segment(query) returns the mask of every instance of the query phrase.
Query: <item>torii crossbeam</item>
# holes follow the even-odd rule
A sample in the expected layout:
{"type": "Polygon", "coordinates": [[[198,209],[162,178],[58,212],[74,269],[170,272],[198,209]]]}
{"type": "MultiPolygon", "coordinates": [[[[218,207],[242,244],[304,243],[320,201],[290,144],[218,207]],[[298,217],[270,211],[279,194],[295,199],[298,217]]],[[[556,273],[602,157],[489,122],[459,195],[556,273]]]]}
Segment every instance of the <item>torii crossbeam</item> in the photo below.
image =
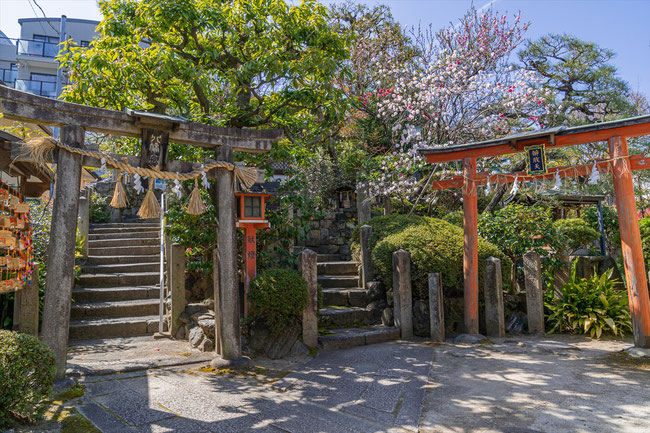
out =
{"type": "MultiPolygon", "coordinates": [[[[433,189],[463,188],[464,232],[464,294],[465,310],[464,314],[465,332],[478,334],[478,246],[476,185],[487,183],[488,173],[476,173],[476,158],[491,157],[523,152],[525,147],[544,143],[548,149],[607,140],[611,159],[597,163],[599,170],[612,172],[619,222],[625,271],[633,328],[635,347],[650,348],[650,302],[633,187],[632,170],[650,168],[650,159],[643,156],[629,156],[626,138],[650,134],[650,114],[626,119],[567,128],[561,127],[513,135],[497,139],[475,143],[420,150],[430,164],[463,160],[463,176],[433,182],[433,189]]],[[[545,178],[553,178],[557,171],[560,177],[590,174],[592,164],[572,167],[551,168],[545,178]]],[[[517,174],[503,175],[489,175],[491,183],[513,182],[517,174]]]]}

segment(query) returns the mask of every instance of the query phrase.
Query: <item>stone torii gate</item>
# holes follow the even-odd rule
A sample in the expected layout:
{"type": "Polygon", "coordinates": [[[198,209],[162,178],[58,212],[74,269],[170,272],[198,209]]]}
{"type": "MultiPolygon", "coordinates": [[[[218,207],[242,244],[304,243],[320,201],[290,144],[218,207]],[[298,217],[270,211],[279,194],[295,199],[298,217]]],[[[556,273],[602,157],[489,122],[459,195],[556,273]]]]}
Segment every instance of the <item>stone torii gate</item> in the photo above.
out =
{"type": "MultiPolygon", "coordinates": [[[[626,139],[630,137],[650,135],[650,115],[625,119],[567,128],[561,127],[513,135],[482,142],[420,150],[421,154],[426,157],[428,163],[438,163],[463,160],[463,175],[433,182],[433,189],[463,188],[464,236],[464,314],[465,333],[478,333],[478,245],[477,222],[477,185],[486,184],[489,177],[491,183],[513,182],[518,174],[520,179],[525,176],[524,172],[516,174],[492,174],[476,172],[476,159],[483,157],[492,157],[523,152],[527,146],[544,144],[547,149],[603,141],[608,141],[610,160],[596,163],[600,170],[612,172],[619,222],[625,271],[633,328],[635,347],[650,348],[650,302],[633,187],[632,170],[650,168],[650,159],[643,156],[629,156],[626,139]]],[[[590,173],[593,164],[579,166],[550,169],[548,174],[534,177],[537,179],[584,175],[590,173]]]]}
{"type": "MultiPolygon", "coordinates": [[[[127,157],[132,165],[182,173],[186,173],[198,168],[198,164],[167,160],[167,147],[169,142],[214,149],[216,160],[233,163],[233,151],[262,153],[269,151],[273,143],[282,137],[282,130],[259,130],[216,127],[189,122],[181,118],[132,111],[122,112],[81,105],[37,96],[0,85],[0,110],[6,119],[61,127],[60,142],[70,147],[84,148],[85,131],[141,138],[141,157],[127,157]]],[[[52,350],[56,358],[56,376],[61,379],[65,374],[71,298],[74,281],[74,260],[80,180],[82,166],[100,166],[100,160],[58,149],[56,153],[57,175],[48,257],[42,338],[52,350]]],[[[217,345],[221,349],[214,362],[217,366],[241,365],[247,361],[242,356],[240,332],[239,293],[237,273],[237,250],[235,220],[234,172],[225,168],[215,168],[207,176],[215,179],[218,197],[218,246],[214,256],[218,258],[214,273],[215,285],[215,329],[219,330],[217,345]]]]}

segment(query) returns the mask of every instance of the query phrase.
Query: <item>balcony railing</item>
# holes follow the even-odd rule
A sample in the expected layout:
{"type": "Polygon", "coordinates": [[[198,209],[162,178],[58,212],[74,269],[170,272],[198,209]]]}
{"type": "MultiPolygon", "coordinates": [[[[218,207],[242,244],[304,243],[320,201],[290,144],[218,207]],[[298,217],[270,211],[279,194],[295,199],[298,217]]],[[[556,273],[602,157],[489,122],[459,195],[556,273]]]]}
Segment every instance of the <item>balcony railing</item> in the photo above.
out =
{"type": "Polygon", "coordinates": [[[9,85],[13,85],[18,76],[18,72],[17,70],[9,69],[0,69],[0,80],[9,85]]]}
{"type": "Polygon", "coordinates": [[[34,94],[51,98],[56,98],[56,83],[52,82],[47,82],[31,80],[17,79],[15,81],[15,88],[18,90],[25,91],[34,94]]]}
{"type": "Polygon", "coordinates": [[[36,56],[52,58],[56,57],[59,51],[58,44],[45,42],[19,39],[17,42],[17,54],[19,55],[36,56]]]}

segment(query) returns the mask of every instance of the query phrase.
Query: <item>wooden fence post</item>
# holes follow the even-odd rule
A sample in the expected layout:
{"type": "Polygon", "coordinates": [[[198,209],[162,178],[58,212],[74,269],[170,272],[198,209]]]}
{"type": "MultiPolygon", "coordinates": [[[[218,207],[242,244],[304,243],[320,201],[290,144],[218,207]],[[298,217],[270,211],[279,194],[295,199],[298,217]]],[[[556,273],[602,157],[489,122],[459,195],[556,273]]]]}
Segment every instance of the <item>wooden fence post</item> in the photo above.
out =
{"type": "Polygon", "coordinates": [[[312,348],[317,346],[318,342],[318,300],[317,277],[317,255],[313,250],[305,249],[300,254],[300,269],[302,276],[307,283],[308,293],[308,302],[303,313],[302,324],[302,329],[303,343],[312,348]]]}
{"type": "Polygon", "coordinates": [[[429,300],[430,324],[431,340],[434,342],[445,342],[444,308],[443,293],[440,275],[439,273],[428,273],[429,300]]]}
{"type": "Polygon", "coordinates": [[[405,339],[413,337],[412,302],[411,275],[410,270],[411,264],[410,257],[410,253],[402,249],[394,252],[392,257],[393,269],[393,287],[394,309],[394,318],[395,326],[400,329],[401,337],[405,339]]]}
{"type": "MultiPolygon", "coordinates": [[[[42,339],[52,351],[56,359],[56,380],[65,377],[67,345],[68,341],[72,290],[74,283],[75,249],[82,157],[77,154],[60,149],[58,153],[55,192],[48,255],[45,298],[43,316],[42,339]]],[[[84,128],[74,125],[64,125],[61,129],[61,142],[74,148],[84,148],[84,128]]]]}

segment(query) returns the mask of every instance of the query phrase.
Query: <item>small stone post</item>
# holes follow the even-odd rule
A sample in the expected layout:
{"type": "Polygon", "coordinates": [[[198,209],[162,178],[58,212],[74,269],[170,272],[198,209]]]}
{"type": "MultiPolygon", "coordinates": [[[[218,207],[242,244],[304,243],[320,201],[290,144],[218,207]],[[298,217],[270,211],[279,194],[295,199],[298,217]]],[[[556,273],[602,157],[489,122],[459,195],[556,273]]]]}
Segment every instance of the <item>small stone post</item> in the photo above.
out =
{"type": "Polygon", "coordinates": [[[395,326],[400,329],[401,338],[405,339],[413,337],[412,302],[412,295],[410,269],[411,266],[410,253],[402,249],[394,252],[392,257],[393,271],[393,287],[394,309],[394,316],[395,326]]]}
{"type": "Polygon", "coordinates": [[[300,254],[300,271],[307,284],[309,298],[303,314],[302,323],[302,331],[303,343],[312,348],[317,346],[318,342],[318,299],[317,276],[317,255],[313,250],[305,249],[300,254]]]}
{"type": "Polygon", "coordinates": [[[358,221],[360,224],[364,223],[370,219],[371,219],[371,203],[366,193],[360,190],[359,190],[356,197],[357,199],[357,205],[358,221]]]}
{"type": "MultiPolygon", "coordinates": [[[[245,368],[251,359],[242,356],[240,321],[240,307],[239,282],[237,268],[237,249],[235,219],[234,172],[226,168],[216,168],[216,185],[218,201],[217,215],[218,219],[218,269],[214,275],[218,279],[219,291],[219,304],[215,304],[215,319],[220,322],[218,327],[221,341],[221,352],[211,363],[214,368],[245,368]]],[[[231,146],[222,146],[215,152],[216,160],[233,163],[233,151],[231,146]]]]}
{"type": "Polygon", "coordinates": [[[489,257],[486,261],[486,268],[484,292],[485,306],[486,333],[488,337],[494,337],[501,338],[505,336],[505,328],[504,309],[502,284],[501,261],[495,257],[489,257]]]}
{"type": "Polygon", "coordinates": [[[533,251],[529,251],[523,256],[527,309],[528,325],[529,333],[534,334],[544,334],[544,316],[543,295],[540,258],[538,254],[533,251]]]}
{"type": "Polygon", "coordinates": [[[38,336],[39,314],[39,297],[38,292],[39,270],[39,263],[34,263],[31,280],[22,290],[15,292],[14,309],[14,322],[17,327],[16,329],[18,332],[38,336]]]}
{"type": "MultiPolygon", "coordinates": [[[[67,345],[68,341],[72,290],[74,282],[75,248],[80,184],[81,178],[82,156],[60,149],[57,161],[57,174],[48,255],[45,296],[43,312],[42,339],[52,351],[56,359],[56,380],[65,377],[67,345]]],[[[64,125],[61,129],[61,142],[71,147],[84,148],[84,128],[74,125],[64,125]]]]}
{"type": "Polygon", "coordinates": [[[367,225],[360,226],[360,239],[362,279],[362,287],[367,290],[367,283],[373,280],[374,276],[374,272],[372,267],[371,256],[369,241],[373,230],[371,226],[367,225]]]}
{"type": "Polygon", "coordinates": [[[85,194],[80,196],[79,200],[78,219],[78,231],[79,235],[83,240],[82,253],[84,261],[88,258],[89,225],[90,225],[89,216],[90,190],[86,189],[85,194]]]}
{"type": "Polygon", "coordinates": [[[185,291],[185,256],[183,247],[177,243],[171,245],[171,253],[170,260],[171,264],[170,268],[171,274],[169,278],[171,297],[171,314],[170,333],[172,338],[175,338],[178,331],[183,325],[180,321],[180,316],[184,311],[186,306],[185,291]]]}
{"type": "Polygon", "coordinates": [[[384,215],[388,215],[392,214],[392,205],[390,196],[387,196],[383,198],[384,210],[383,208],[384,214],[384,215]]]}
{"type": "Polygon", "coordinates": [[[429,300],[430,324],[431,342],[445,342],[444,310],[443,293],[440,275],[439,273],[428,273],[429,300]]]}

